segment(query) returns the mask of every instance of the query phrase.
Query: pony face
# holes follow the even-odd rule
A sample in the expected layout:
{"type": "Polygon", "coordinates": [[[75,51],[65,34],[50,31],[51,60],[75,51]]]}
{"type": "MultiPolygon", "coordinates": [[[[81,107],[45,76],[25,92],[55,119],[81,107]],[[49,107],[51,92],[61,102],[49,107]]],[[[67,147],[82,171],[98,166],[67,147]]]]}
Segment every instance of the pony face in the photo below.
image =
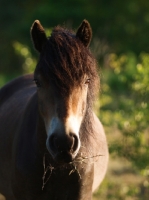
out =
{"type": "Polygon", "coordinates": [[[71,91],[64,95],[61,93],[60,89],[55,86],[54,84],[45,82],[43,78],[39,74],[38,77],[35,73],[35,78],[38,89],[37,91],[38,95],[38,103],[40,112],[43,119],[45,123],[45,127],[47,135],[46,147],[52,156],[56,161],[60,161],[69,162],[74,159],[78,152],[80,148],[80,138],[79,133],[82,122],[86,112],[87,102],[88,85],[88,81],[84,78],[80,86],[74,87],[71,91]]]}
{"type": "Polygon", "coordinates": [[[97,75],[94,59],[91,54],[88,48],[91,37],[91,29],[89,24],[87,21],[83,21],[76,34],[60,27],[56,27],[49,38],[46,37],[44,30],[39,21],[35,21],[32,28],[32,36],[35,48],[40,52],[40,58],[34,73],[34,79],[38,89],[37,91],[38,95],[38,102],[40,113],[45,123],[45,127],[47,135],[46,146],[53,159],[58,162],[71,162],[76,156],[81,146],[80,137],[80,129],[86,114],[91,106],[91,101],[93,98],[95,82],[97,75]]]}

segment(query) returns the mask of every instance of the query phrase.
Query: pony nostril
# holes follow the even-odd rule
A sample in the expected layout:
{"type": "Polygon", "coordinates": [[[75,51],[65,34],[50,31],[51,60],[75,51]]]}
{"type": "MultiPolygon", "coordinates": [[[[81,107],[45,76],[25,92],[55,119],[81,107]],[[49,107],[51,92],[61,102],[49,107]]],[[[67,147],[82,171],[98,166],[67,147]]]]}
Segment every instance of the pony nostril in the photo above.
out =
{"type": "Polygon", "coordinates": [[[71,151],[75,152],[76,151],[78,147],[78,142],[79,144],[78,140],[78,136],[77,138],[76,134],[72,133],[70,133],[70,137],[71,137],[73,142],[72,143],[71,147],[71,151]]]}
{"type": "Polygon", "coordinates": [[[49,144],[50,148],[52,151],[56,151],[58,147],[57,146],[56,142],[57,138],[56,136],[52,135],[49,139],[49,144]]]}

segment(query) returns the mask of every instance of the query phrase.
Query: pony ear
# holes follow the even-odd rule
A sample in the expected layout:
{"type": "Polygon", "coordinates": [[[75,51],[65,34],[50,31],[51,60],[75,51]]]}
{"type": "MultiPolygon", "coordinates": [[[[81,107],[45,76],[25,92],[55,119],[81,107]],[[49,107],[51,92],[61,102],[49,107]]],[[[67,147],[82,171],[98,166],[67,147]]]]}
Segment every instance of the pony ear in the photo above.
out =
{"type": "Polygon", "coordinates": [[[41,25],[39,20],[35,20],[31,28],[31,37],[35,48],[40,54],[41,52],[43,47],[47,40],[47,39],[44,28],[41,26],[43,25],[41,25]]]}
{"type": "Polygon", "coordinates": [[[90,43],[92,36],[92,30],[90,25],[88,21],[87,20],[83,20],[82,24],[80,25],[77,31],[76,36],[76,37],[80,39],[84,45],[84,46],[88,47],[90,43]]]}

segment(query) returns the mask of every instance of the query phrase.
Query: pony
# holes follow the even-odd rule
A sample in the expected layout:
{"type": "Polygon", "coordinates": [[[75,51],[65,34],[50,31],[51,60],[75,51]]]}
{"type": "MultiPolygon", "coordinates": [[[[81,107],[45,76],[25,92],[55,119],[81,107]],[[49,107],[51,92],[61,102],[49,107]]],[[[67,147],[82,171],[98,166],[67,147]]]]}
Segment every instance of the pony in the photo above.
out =
{"type": "Polygon", "coordinates": [[[70,30],[58,26],[53,29],[51,36],[47,37],[44,29],[39,20],[35,20],[31,28],[31,35],[34,47],[39,53],[39,59],[36,67],[34,73],[22,76],[13,80],[0,89],[0,193],[6,197],[6,200],[92,200],[92,194],[102,181],[106,173],[108,162],[108,148],[105,133],[102,125],[93,110],[93,103],[99,90],[99,79],[97,67],[97,63],[89,48],[92,35],[92,30],[88,20],[83,20],[76,33],[70,30]]]}

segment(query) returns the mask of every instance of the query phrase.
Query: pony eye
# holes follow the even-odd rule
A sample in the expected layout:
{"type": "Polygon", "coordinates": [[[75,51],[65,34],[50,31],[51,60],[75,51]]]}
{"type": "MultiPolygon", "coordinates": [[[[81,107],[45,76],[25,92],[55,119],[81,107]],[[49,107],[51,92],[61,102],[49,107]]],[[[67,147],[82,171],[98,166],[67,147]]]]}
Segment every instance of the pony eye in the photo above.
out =
{"type": "Polygon", "coordinates": [[[34,81],[37,87],[41,87],[41,86],[40,82],[36,79],[34,79],[34,81]]]}
{"type": "Polygon", "coordinates": [[[85,82],[85,84],[89,84],[90,83],[90,79],[87,79],[85,82]]]}

